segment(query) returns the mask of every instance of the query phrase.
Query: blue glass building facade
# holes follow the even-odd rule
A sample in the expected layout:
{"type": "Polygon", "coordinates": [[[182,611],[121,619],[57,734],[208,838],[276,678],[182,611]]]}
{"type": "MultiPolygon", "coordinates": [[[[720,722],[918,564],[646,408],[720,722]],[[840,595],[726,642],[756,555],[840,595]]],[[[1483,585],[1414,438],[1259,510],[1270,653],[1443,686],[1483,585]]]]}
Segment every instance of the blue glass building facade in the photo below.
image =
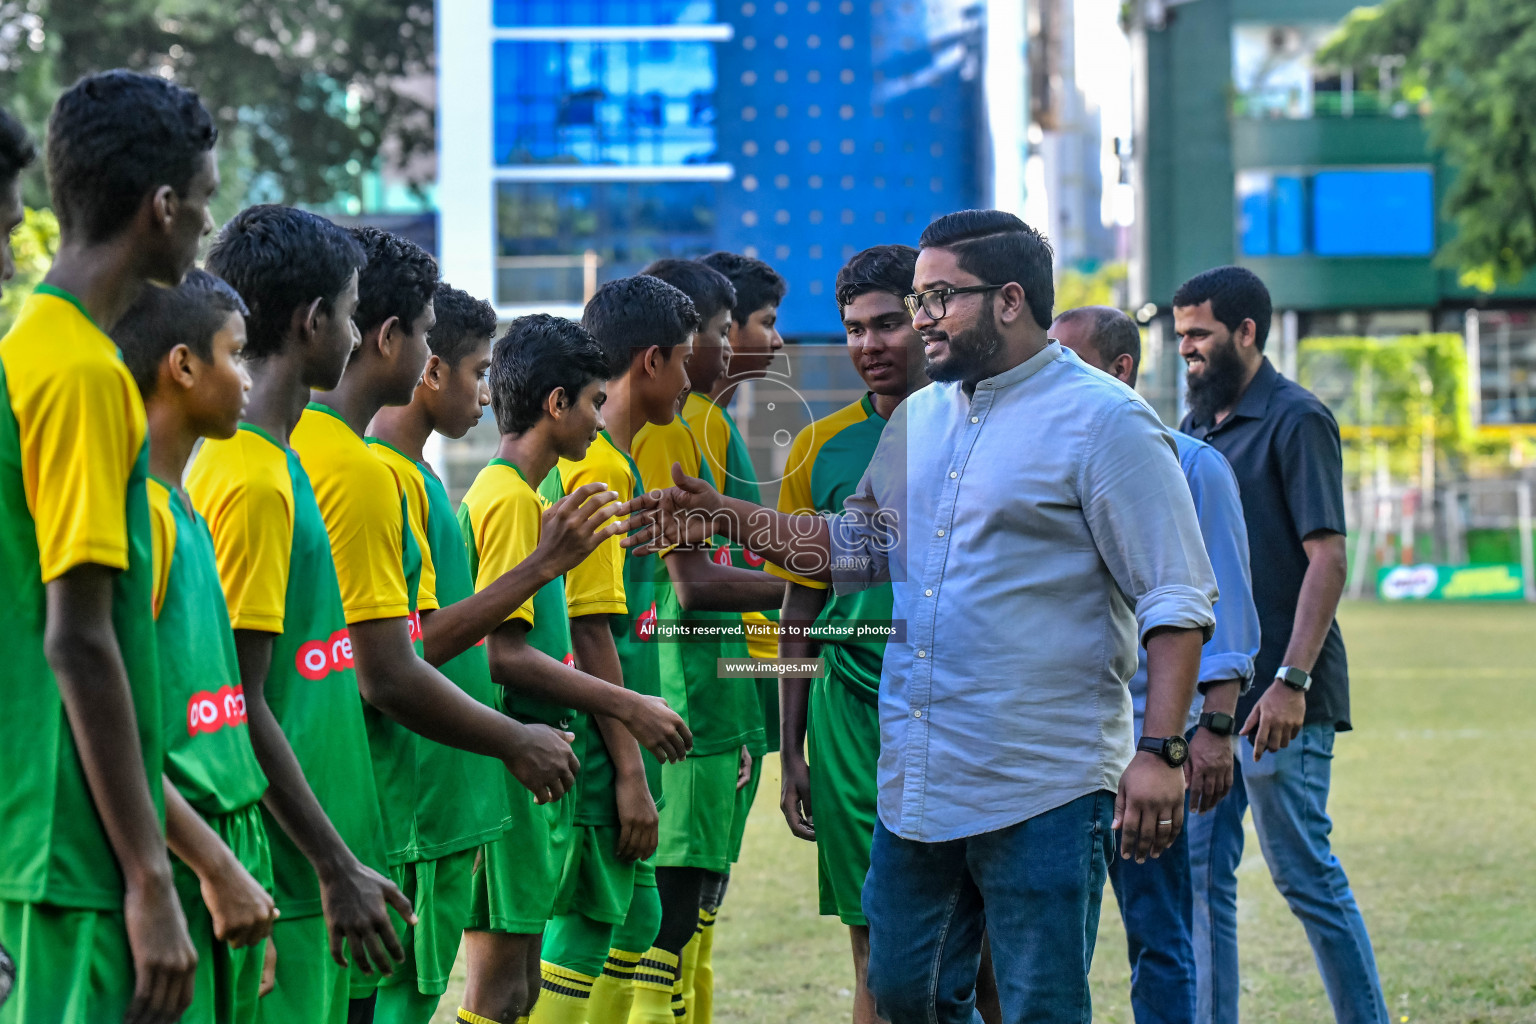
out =
{"type": "Polygon", "coordinates": [[[982,92],[983,28],[980,6],[960,0],[808,0],[757,2],[693,0],[496,0],[492,5],[492,154],[495,166],[496,301],[501,307],[576,301],[595,261],[598,281],[630,274],[658,256],[696,256],[720,247],[756,255],[774,265],[790,283],[780,322],[792,336],[834,335],[841,332],[831,290],[838,268],[857,249],[888,242],[915,243],[925,223],[943,212],[985,204],[988,160],[982,92]]]}

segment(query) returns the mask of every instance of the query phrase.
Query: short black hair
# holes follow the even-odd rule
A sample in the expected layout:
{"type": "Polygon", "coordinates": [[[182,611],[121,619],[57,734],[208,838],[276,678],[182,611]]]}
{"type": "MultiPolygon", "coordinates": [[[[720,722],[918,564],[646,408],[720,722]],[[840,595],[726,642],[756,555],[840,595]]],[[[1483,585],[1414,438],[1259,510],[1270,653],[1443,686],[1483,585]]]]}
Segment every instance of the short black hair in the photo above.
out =
{"type": "Polygon", "coordinates": [[[1254,320],[1256,348],[1263,352],[1272,319],[1271,296],[1262,280],[1250,270],[1236,266],[1223,266],[1207,270],[1184,282],[1173,295],[1173,307],[1194,307],[1210,300],[1213,316],[1234,333],[1245,319],[1254,320]]]}
{"type": "Polygon", "coordinates": [[[111,335],[143,396],[148,399],[154,392],[161,362],[172,349],[184,344],[201,360],[208,362],[213,359],[212,340],[233,313],[248,315],[248,309],[235,289],[218,277],[203,270],[192,269],[176,287],[144,286],[138,298],[112,329],[111,335]]]}
{"type": "Polygon", "coordinates": [[[965,210],[943,216],[927,225],[918,241],[921,248],[943,248],[954,252],[960,268],[990,284],[1018,283],[1022,287],[1035,322],[1043,329],[1050,327],[1054,302],[1053,251],[1047,239],[1016,216],[999,210],[965,210]]]}
{"type": "Polygon", "coordinates": [[[36,148],[21,123],[13,116],[0,108],[0,185],[6,185],[18,178],[21,172],[33,163],[36,157],[36,148]]]}
{"type": "Polygon", "coordinates": [[[362,246],[368,260],[359,278],[359,302],[355,321],[361,333],[366,335],[392,317],[398,317],[407,329],[424,311],[433,298],[439,279],[438,265],[433,256],[414,242],[372,226],[351,228],[352,235],[362,246]]]}
{"type": "Polygon", "coordinates": [[[427,338],[429,350],[452,369],[481,341],[494,338],[499,318],[489,301],[476,298],[444,282],[439,282],[433,294],[436,323],[427,338]]]}
{"type": "Polygon", "coordinates": [[[165,184],[183,195],[199,167],[201,156],[212,149],[219,133],[196,93],[161,78],[120,69],[83,77],[59,98],[49,119],[46,149],[48,176],[54,208],[64,234],[81,234],[88,243],[113,238],[131,221],[146,195],[165,184]]]}
{"type": "Polygon", "coordinates": [[[328,313],[352,276],[367,263],[362,247],[346,230],[313,213],[282,205],[257,205],[243,210],[223,226],[206,260],[207,269],[231,284],[248,305],[246,359],[258,360],[281,352],[294,311],[320,298],[322,310],[328,313]]]}
{"type": "Polygon", "coordinates": [[[724,310],[734,310],[737,300],[736,291],[730,279],[714,268],[697,260],[674,258],[665,258],[654,261],[641,270],[641,274],[658,278],[684,292],[693,303],[702,325],[724,310]]]}
{"type": "Polygon", "coordinates": [[[609,378],[609,358],[600,345],[581,325],[561,317],[541,313],[515,318],[494,346],[488,378],[493,414],[501,434],[521,434],[534,427],[544,415],[545,400],[557,388],[563,388],[572,402],[591,382],[609,378]]]}
{"type": "Polygon", "coordinates": [[[855,254],[838,272],[835,283],[835,297],[840,310],[861,295],[872,292],[885,292],[903,298],[912,292],[916,259],[919,251],[907,245],[892,244],[869,247],[855,254]]]}
{"type": "Polygon", "coordinates": [[[1130,355],[1133,360],[1133,369],[1139,366],[1141,355],[1141,343],[1140,330],[1134,321],[1122,311],[1109,306],[1086,306],[1063,311],[1056,318],[1056,322],[1087,322],[1091,342],[1101,358],[1107,363],[1112,363],[1122,354],[1130,355]]]}
{"type": "Polygon", "coordinates": [[[670,349],[682,344],[701,327],[701,320],[691,299],[682,291],[659,278],[647,275],[636,275],[609,281],[600,287],[584,307],[581,324],[608,355],[611,377],[616,377],[628,370],[633,352],[654,346],[670,349]]]}
{"type": "Polygon", "coordinates": [[[700,262],[718,271],[730,280],[736,292],[736,302],[732,309],[733,320],[742,324],[754,313],[768,306],[778,307],[787,292],[787,283],[771,266],[761,260],[725,251],[717,251],[699,258],[700,262]]]}

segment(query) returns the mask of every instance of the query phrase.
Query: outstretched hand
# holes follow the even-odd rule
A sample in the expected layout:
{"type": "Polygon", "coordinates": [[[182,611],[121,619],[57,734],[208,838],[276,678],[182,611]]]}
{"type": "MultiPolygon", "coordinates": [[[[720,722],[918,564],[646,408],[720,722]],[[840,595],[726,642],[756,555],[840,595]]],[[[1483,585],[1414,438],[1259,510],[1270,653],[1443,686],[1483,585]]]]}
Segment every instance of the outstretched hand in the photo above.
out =
{"type": "Polygon", "coordinates": [[[534,553],[536,557],[545,559],[556,575],[562,575],[582,562],[605,541],[614,536],[625,533],[630,527],[628,521],[614,519],[623,507],[615,503],[619,495],[604,483],[589,483],[577,489],[549,507],[543,512],[540,538],[534,553]]]}
{"type": "Polygon", "coordinates": [[[629,514],[628,528],[636,531],[621,542],[627,548],[638,549],[636,553],[642,555],[680,546],[694,546],[705,543],[714,533],[712,518],[719,510],[720,493],[700,478],[688,476],[675,461],[672,467],[673,487],[655,490],[638,497],[620,509],[620,514],[629,514]]]}

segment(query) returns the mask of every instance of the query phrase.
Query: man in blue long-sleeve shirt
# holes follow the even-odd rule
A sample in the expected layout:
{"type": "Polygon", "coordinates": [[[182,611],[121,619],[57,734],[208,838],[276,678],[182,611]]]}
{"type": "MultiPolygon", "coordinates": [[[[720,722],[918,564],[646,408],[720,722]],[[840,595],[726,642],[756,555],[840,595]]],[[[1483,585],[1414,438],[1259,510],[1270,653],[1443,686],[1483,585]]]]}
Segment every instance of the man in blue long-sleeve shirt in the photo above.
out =
{"type": "MultiPolygon", "coordinates": [[[[1186,720],[1203,644],[1214,624],[1215,581],[1170,433],[1136,394],[1050,341],[1053,254],[1045,240],[1016,217],[999,211],[964,211],[938,219],[923,232],[908,309],[923,339],[931,384],[895,410],[863,478],[839,516],[787,516],[719,494],[673,467],[678,485],[643,502],[683,527],[670,543],[721,533],[800,575],[834,584],[840,594],[889,580],[900,637],[887,643],[879,689],[878,816],[861,903],[871,928],[869,982],[880,1011],[894,1024],[970,1024],[983,927],[989,936],[1005,1019],[1074,1024],[1090,1018],[1088,976],[1114,827],[1122,827],[1120,856],[1140,860],[1162,853],[1183,827],[1186,720]],[[1146,728],[1138,750],[1126,684],[1136,669],[1138,645],[1148,648],[1146,728]]],[[[649,527],[627,543],[651,543],[649,527]]]]}
{"type": "MultiPolygon", "coordinates": [[[[1260,640],[1260,625],[1252,594],[1247,532],[1237,482],[1227,461],[1216,449],[1187,435],[1175,433],[1179,462],[1191,490],[1204,543],[1215,573],[1220,594],[1213,637],[1202,647],[1197,693],[1187,724],[1192,733],[1186,772],[1192,809],[1199,813],[1213,808],[1231,788],[1234,774],[1232,744],[1238,695],[1251,684],[1260,640]]],[[[1189,844],[1183,833],[1160,858],[1139,864],[1129,861],[1112,861],[1110,874],[1126,929],[1132,973],[1132,1007],[1137,1024],[1185,1024],[1195,1017],[1197,985],[1189,844]]],[[[1059,314],[1050,335],[1088,364],[1134,387],[1140,362],[1140,331],[1122,311],[1107,307],[1082,307],[1059,314]]],[[[1146,696],[1145,652],[1130,684],[1137,740],[1141,736],[1146,696]]]]}

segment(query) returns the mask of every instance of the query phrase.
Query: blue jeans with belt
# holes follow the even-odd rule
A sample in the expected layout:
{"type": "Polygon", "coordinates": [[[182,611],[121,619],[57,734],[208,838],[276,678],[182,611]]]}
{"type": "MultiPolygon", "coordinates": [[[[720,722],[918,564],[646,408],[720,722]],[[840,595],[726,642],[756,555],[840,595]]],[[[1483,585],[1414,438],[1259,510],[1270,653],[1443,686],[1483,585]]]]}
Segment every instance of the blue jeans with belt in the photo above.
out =
{"type": "Polygon", "coordinates": [[[980,1024],[973,1004],[983,931],[989,935],[1002,1010],[1007,1024],[1088,1024],[1092,1020],[1088,980],[1109,856],[1114,856],[1111,824],[1115,794],[1102,790],[1004,829],[953,841],[926,843],[899,838],[877,821],[861,904],[870,926],[869,985],[881,1014],[893,1024],[980,1024]]]}
{"type": "Polygon", "coordinates": [[[1194,945],[1197,969],[1197,1023],[1202,1024],[1236,1024],[1238,1017],[1238,969],[1235,873],[1243,851],[1243,816],[1251,806],[1259,842],[1274,883],[1304,927],[1338,1024],[1388,1024],[1389,1019],[1368,933],[1344,871],[1329,845],[1332,824],[1326,812],[1335,734],[1333,725],[1308,724],[1289,746],[1254,763],[1251,740],[1240,741],[1232,791],[1211,812],[1187,818],[1194,906],[1194,945]]]}

